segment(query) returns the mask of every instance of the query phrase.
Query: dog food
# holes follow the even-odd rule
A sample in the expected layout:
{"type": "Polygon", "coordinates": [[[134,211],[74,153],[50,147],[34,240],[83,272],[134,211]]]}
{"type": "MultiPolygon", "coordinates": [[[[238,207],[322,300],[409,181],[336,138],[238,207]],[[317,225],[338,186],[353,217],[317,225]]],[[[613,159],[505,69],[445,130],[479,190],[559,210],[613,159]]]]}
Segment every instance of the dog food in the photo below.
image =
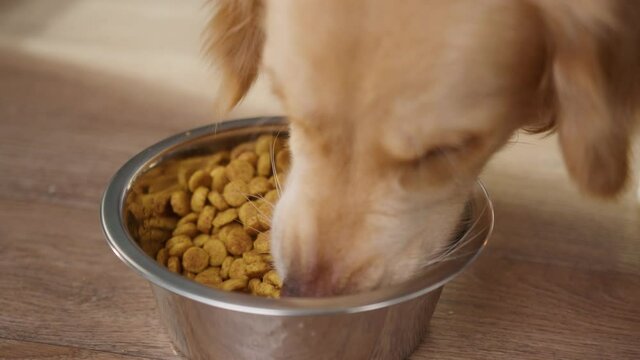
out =
{"type": "Polygon", "coordinates": [[[259,296],[279,298],[282,282],[273,268],[270,252],[270,221],[273,207],[278,198],[278,187],[289,168],[290,156],[285,142],[270,135],[262,135],[253,142],[242,143],[227,151],[220,151],[212,155],[195,157],[166,163],[149,171],[137,180],[127,200],[129,214],[133,220],[129,222],[130,231],[134,234],[143,250],[172,272],[180,274],[201,284],[226,291],[244,292],[259,296]]]}

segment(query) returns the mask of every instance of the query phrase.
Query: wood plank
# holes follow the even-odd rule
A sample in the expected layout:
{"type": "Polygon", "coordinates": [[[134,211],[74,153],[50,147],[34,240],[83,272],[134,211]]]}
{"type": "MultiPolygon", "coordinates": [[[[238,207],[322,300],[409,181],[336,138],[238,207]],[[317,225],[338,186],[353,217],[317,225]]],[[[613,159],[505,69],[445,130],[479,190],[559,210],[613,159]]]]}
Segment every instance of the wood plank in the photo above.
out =
{"type": "Polygon", "coordinates": [[[33,342],[11,340],[7,339],[0,339],[0,359],[5,360],[16,360],[20,359],[39,360],[70,359],[89,359],[104,360],[108,359],[121,360],[149,359],[144,357],[139,357],[113,353],[95,351],[77,348],[33,342]]]}

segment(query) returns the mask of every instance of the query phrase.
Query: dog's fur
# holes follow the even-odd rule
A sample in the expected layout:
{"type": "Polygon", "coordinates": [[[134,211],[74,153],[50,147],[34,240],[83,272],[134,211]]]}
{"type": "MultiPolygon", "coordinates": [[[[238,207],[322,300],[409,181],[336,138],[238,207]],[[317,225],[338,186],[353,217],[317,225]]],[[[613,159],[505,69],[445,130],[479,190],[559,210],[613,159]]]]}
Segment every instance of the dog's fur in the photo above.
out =
{"type": "Polygon", "coordinates": [[[322,296],[369,289],[407,279],[440,252],[454,232],[471,186],[488,159],[521,127],[536,132],[557,130],[568,171],[582,191],[607,198],[619,193],[627,180],[630,135],[640,100],[640,3],[634,0],[404,0],[275,0],[264,4],[259,0],[219,0],[210,27],[209,49],[223,70],[224,102],[231,108],[248,90],[262,65],[291,122],[292,169],[273,219],[272,246],[276,267],[287,283],[289,294],[322,296]]]}

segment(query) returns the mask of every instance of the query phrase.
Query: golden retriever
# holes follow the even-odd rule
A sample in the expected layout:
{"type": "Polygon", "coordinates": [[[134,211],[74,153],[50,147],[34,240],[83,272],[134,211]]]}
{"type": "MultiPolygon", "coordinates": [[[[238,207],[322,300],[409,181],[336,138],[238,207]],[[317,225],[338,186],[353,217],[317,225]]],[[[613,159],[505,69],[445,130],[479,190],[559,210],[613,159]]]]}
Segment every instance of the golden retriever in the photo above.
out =
{"type": "Polygon", "coordinates": [[[568,172],[582,191],[609,198],[622,190],[628,176],[630,136],[640,101],[640,1],[630,0],[219,0],[209,27],[208,48],[223,71],[223,100],[230,108],[241,99],[261,70],[269,77],[290,121],[290,143],[293,155],[292,168],[273,217],[272,246],[276,267],[287,283],[286,294],[304,296],[326,296],[366,290],[406,280],[437,256],[456,230],[468,194],[485,163],[521,127],[536,132],[557,130],[568,172]]]}

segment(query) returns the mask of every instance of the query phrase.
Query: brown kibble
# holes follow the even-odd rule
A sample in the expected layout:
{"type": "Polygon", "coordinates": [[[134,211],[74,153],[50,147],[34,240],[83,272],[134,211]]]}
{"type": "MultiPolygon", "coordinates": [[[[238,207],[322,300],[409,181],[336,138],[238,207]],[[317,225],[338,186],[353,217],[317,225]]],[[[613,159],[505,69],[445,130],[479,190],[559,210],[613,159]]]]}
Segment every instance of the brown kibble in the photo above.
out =
{"type": "Polygon", "coordinates": [[[271,270],[271,266],[265,262],[259,261],[258,262],[254,262],[249,264],[246,264],[245,271],[246,275],[251,278],[261,277],[270,270],[271,270]]]}
{"type": "Polygon", "coordinates": [[[198,247],[192,247],[184,252],[182,259],[182,265],[184,269],[191,272],[198,273],[206,269],[209,265],[209,256],[208,252],[198,247]]]}
{"type": "Polygon", "coordinates": [[[271,284],[279,288],[282,288],[283,283],[280,277],[275,270],[269,270],[263,277],[263,281],[267,283],[271,284]]]}
{"type": "Polygon", "coordinates": [[[262,282],[256,286],[255,291],[256,295],[267,297],[275,297],[276,289],[274,286],[268,283],[262,282]]]}
{"type": "Polygon", "coordinates": [[[219,228],[232,222],[238,218],[238,212],[235,208],[231,208],[221,212],[214,218],[212,223],[215,228],[219,228]]]}
{"type": "Polygon", "coordinates": [[[262,229],[266,230],[270,229],[271,223],[273,205],[266,203],[262,203],[258,208],[258,218],[260,226],[262,229]]]}
{"type": "Polygon", "coordinates": [[[256,168],[258,175],[263,176],[269,176],[272,172],[272,166],[271,157],[269,153],[264,153],[259,155],[258,161],[256,167],[256,168]]]}
{"type": "Polygon", "coordinates": [[[258,137],[255,143],[255,152],[260,155],[263,154],[270,154],[272,146],[274,146],[274,139],[273,135],[267,134],[266,135],[262,135],[258,137]]]}
{"type": "Polygon", "coordinates": [[[196,222],[198,218],[198,214],[193,212],[190,213],[182,217],[178,222],[176,226],[179,226],[185,223],[192,223],[196,222]]]}
{"type": "Polygon", "coordinates": [[[284,149],[280,151],[279,151],[276,156],[275,158],[276,170],[278,173],[286,173],[289,169],[291,160],[290,157],[290,153],[288,149],[284,149]]]}
{"type": "Polygon", "coordinates": [[[232,182],[236,180],[241,180],[247,183],[253,178],[255,171],[254,167],[248,162],[239,159],[235,159],[230,162],[225,169],[225,173],[228,179],[232,182]]]}
{"type": "Polygon", "coordinates": [[[165,230],[170,230],[174,229],[177,225],[177,220],[173,217],[153,217],[144,220],[143,225],[147,228],[155,228],[165,230]]]}
{"type": "Polygon", "coordinates": [[[224,192],[223,191],[225,186],[229,181],[226,175],[225,167],[219,166],[210,171],[210,175],[212,178],[211,190],[214,190],[220,193],[224,192]]]}
{"type": "Polygon", "coordinates": [[[167,268],[172,272],[177,273],[181,273],[181,266],[180,259],[176,256],[172,256],[168,258],[167,263],[167,268]]]}
{"type": "Polygon", "coordinates": [[[184,216],[188,214],[191,210],[189,205],[189,201],[188,194],[184,191],[176,191],[171,194],[170,201],[171,207],[174,213],[180,216],[184,216]]]}
{"type": "Polygon", "coordinates": [[[247,183],[241,180],[236,180],[228,183],[224,188],[222,195],[226,202],[231,206],[238,207],[248,200],[247,195],[248,197],[249,188],[247,183]]]}
{"type": "Polygon", "coordinates": [[[230,231],[235,228],[237,228],[242,229],[242,225],[239,224],[234,222],[227,225],[223,226],[217,234],[219,238],[223,243],[227,241],[227,236],[230,231]]]}
{"type": "Polygon", "coordinates": [[[157,252],[156,259],[157,262],[162,265],[165,266],[167,265],[168,255],[167,249],[163,248],[157,252]]]}
{"type": "Polygon", "coordinates": [[[245,279],[247,278],[246,269],[246,265],[243,259],[235,259],[231,264],[229,268],[229,278],[234,279],[245,279]]]}
{"type": "Polygon", "coordinates": [[[169,249],[175,245],[181,243],[189,243],[191,242],[191,238],[189,236],[185,235],[178,235],[169,239],[165,244],[165,249],[169,249]]]}
{"type": "Polygon", "coordinates": [[[190,248],[193,247],[193,243],[190,241],[188,242],[184,242],[176,244],[168,248],[168,254],[171,256],[182,257],[185,252],[190,248]]]}
{"type": "Polygon", "coordinates": [[[235,291],[244,290],[246,287],[248,280],[245,278],[239,279],[241,278],[237,278],[235,279],[231,279],[227,280],[222,283],[220,288],[225,291],[235,291]]]}
{"type": "Polygon", "coordinates": [[[245,252],[252,250],[253,243],[251,237],[241,228],[236,228],[231,230],[230,230],[226,237],[224,243],[229,253],[236,256],[241,256],[245,252]]]}
{"type": "Polygon", "coordinates": [[[212,237],[207,234],[199,234],[193,239],[193,243],[194,245],[199,247],[203,247],[204,244],[211,239],[211,238],[212,237]]]}
{"type": "Polygon", "coordinates": [[[208,241],[203,245],[203,249],[209,254],[209,264],[212,266],[220,266],[224,261],[227,257],[228,253],[225,246],[223,242],[217,239],[213,239],[208,241]]]}
{"type": "Polygon", "coordinates": [[[224,279],[227,279],[229,276],[229,271],[230,267],[234,260],[235,259],[231,256],[227,256],[224,260],[221,266],[220,276],[224,279]]]}
{"type": "Polygon", "coordinates": [[[252,179],[249,183],[249,195],[261,195],[265,194],[273,188],[273,186],[266,177],[259,176],[252,179]]]}
{"type": "Polygon", "coordinates": [[[254,242],[254,248],[256,252],[262,254],[266,254],[270,252],[270,233],[268,230],[267,232],[259,233],[257,236],[256,240],[254,242]]]}
{"type": "Polygon", "coordinates": [[[205,161],[205,169],[211,170],[217,166],[221,164],[229,161],[230,157],[230,152],[228,151],[219,151],[213,155],[205,161]]]}
{"type": "Polygon", "coordinates": [[[208,188],[201,186],[203,187],[198,187],[193,193],[191,199],[191,210],[198,213],[198,212],[202,211],[207,200],[207,196],[209,192],[208,188]]]}
{"type": "Polygon", "coordinates": [[[209,173],[208,173],[203,170],[198,170],[193,173],[189,179],[188,184],[188,189],[193,193],[197,188],[202,187],[207,187],[211,186],[212,179],[209,173]]]}
{"type": "Polygon", "coordinates": [[[209,203],[211,203],[217,210],[221,211],[225,210],[229,208],[229,204],[225,201],[222,195],[218,192],[214,190],[209,193],[208,196],[209,203]]]}
{"type": "Polygon", "coordinates": [[[203,233],[208,234],[210,231],[212,224],[216,211],[214,207],[208,205],[204,206],[198,218],[196,226],[199,231],[203,233]]]}
{"type": "Polygon", "coordinates": [[[182,235],[186,235],[190,237],[190,238],[194,237],[198,234],[198,230],[195,223],[185,223],[181,225],[177,227],[176,227],[172,234],[174,236],[182,235]]]}
{"type": "Polygon", "coordinates": [[[197,274],[189,271],[183,270],[183,275],[188,278],[192,280],[194,280],[197,274]]]}
{"type": "Polygon", "coordinates": [[[242,254],[242,257],[246,264],[251,264],[257,262],[262,262],[262,258],[260,254],[254,251],[250,251],[242,254]]]}
{"type": "Polygon", "coordinates": [[[231,151],[230,155],[231,159],[235,159],[239,157],[242,153],[250,151],[253,151],[255,148],[255,143],[253,142],[244,142],[234,147],[231,151]]]}
{"type": "Polygon", "coordinates": [[[220,275],[220,268],[216,267],[210,267],[196,275],[195,280],[197,282],[209,286],[216,287],[222,283],[222,278],[220,275]]]}
{"type": "Polygon", "coordinates": [[[249,280],[248,283],[247,287],[250,292],[255,295],[256,294],[255,292],[258,285],[259,284],[261,283],[260,279],[254,278],[253,278],[249,280]]]}
{"type": "Polygon", "coordinates": [[[279,194],[277,190],[271,190],[265,194],[264,199],[267,202],[273,205],[279,200],[279,194]]]}
{"type": "Polygon", "coordinates": [[[257,164],[258,159],[258,155],[255,152],[251,151],[247,151],[238,156],[238,160],[246,161],[247,162],[251,164],[254,169],[257,164]]]}

